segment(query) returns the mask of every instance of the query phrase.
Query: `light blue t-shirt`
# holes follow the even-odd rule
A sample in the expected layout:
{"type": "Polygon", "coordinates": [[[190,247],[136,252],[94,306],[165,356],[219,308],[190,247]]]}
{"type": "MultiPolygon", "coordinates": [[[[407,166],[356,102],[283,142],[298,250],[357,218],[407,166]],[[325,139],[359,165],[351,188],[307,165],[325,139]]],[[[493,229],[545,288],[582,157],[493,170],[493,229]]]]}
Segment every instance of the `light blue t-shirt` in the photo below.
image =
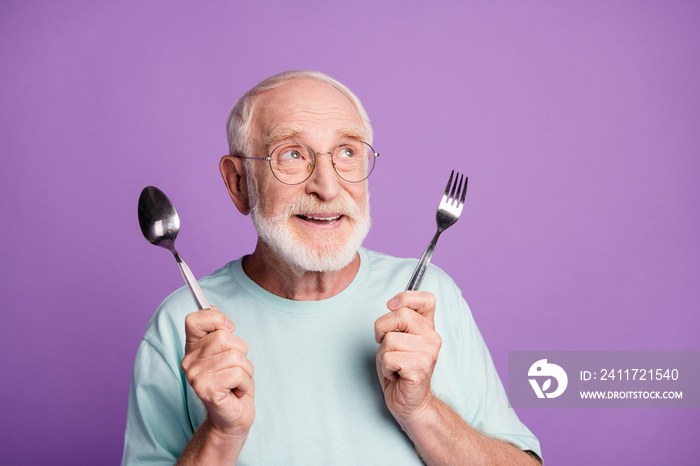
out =
{"type": "MultiPolygon", "coordinates": [[[[410,441],[386,408],[375,368],[377,345],[374,339],[374,320],[387,313],[386,301],[404,289],[417,260],[395,258],[361,248],[359,272],[349,286],[337,296],[321,301],[294,301],[281,298],[262,289],[243,272],[241,260],[234,261],[199,281],[208,299],[237,324],[235,332],[249,344],[249,358],[255,368],[255,420],[237,464],[244,465],[265,465],[422,464],[410,441]]],[[[181,288],[163,302],[149,324],[136,356],[131,385],[123,464],[173,464],[207,414],[204,407],[187,382],[180,368],[184,350],[184,316],[196,310],[186,288],[181,288]]],[[[431,265],[421,289],[436,295],[435,326],[443,341],[432,379],[432,391],[478,430],[540,454],[539,442],[509,407],[506,396],[486,346],[459,289],[443,271],[431,265]]]]}

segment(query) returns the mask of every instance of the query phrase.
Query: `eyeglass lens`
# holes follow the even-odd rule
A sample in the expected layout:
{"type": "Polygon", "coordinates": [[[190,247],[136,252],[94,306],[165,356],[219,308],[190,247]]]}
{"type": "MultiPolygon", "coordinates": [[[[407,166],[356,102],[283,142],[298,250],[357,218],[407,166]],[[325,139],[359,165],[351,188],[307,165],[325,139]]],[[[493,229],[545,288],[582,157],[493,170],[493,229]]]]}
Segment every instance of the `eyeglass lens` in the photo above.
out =
{"type": "MultiPolygon", "coordinates": [[[[288,184],[298,184],[310,177],[316,162],[316,155],[310,147],[301,143],[288,143],[275,148],[270,157],[270,165],[274,175],[282,182],[288,184]]],[[[359,141],[350,141],[337,146],[332,153],[332,160],[335,171],[341,179],[350,182],[360,182],[367,178],[373,170],[375,162],[375,154],[373,149],[369,144],[359,141]]]]}

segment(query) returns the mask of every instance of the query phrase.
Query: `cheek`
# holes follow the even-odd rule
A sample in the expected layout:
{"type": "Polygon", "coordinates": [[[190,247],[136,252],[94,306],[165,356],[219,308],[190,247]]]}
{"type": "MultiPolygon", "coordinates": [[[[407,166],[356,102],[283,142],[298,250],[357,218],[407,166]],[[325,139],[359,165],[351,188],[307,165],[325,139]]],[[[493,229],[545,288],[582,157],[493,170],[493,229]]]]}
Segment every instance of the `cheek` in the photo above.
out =
{"type": "Polygon", "coordinates": [[[365,210],[365,207],[367,203],[369,196],[366,185],[362,184],[362,186],[353,187],[357,189],[348,190],[351,197],[361,209],[365,210]]]}
{"type": "Polygon", "coordinates": [[[290,202],[290,200],[295,198],[298,194],[295,190],[286,188],[288,187],[281,184],[275,178],[274,182],[277,183],[270,186],[261,186],[259,191],[259,209],[267,216],[276,216],[282,213],[290,202]]]}
{"type": "Polygon", "coordinates": [[[282,210],[283,206],[279,203],[277,199],[268,194],[261,194],[259,201],[259,207],[262,213],[269,217],[270,216],[274,216],[278,214],[282,210]]]}

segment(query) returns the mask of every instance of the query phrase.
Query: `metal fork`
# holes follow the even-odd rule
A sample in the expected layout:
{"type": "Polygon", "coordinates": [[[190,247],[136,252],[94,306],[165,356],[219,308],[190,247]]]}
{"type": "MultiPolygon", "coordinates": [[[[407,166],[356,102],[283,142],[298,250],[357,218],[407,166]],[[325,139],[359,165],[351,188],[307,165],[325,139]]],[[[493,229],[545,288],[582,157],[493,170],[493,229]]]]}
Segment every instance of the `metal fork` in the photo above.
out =
{"type": "Polygon", "coordinates": [[[436,244],[441,233],[454,224],[458,220],[463,208],[466,196],[468,179],[458,173],[456,177],[453,169],[448,182],[445,191],[436,213],[437,231],[424,253],[412,275],[407,286],[406,291],[417,291],[420,287],[432,257],[436,244]],[[452,182],[454,178],[455,182],[453,186],[452,182]],[[457,184],[457,178],[459,178],[459,184],[457,184]]]}

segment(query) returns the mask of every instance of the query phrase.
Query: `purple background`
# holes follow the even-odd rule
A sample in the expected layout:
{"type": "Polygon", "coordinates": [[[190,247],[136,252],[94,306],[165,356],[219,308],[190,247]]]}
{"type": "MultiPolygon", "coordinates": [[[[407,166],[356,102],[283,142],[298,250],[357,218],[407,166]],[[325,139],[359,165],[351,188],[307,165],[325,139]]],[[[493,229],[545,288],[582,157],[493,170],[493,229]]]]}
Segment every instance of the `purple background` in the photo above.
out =
{"type": "MultiPolygon", "coordinates": [[[[74,1],[3,2],[0,8],[1,251],[3,311],[1,445],[6,464],[114,464],[121,456],[131,365],[144,328],[161,299],[183,283],[172,256],[147,244],[137,227],[136,204],[140,190],[151,183],[166,191],[176,205],[183,223],[177,247],[199,277],[252,250],[255,237],[251,222],[235,211],[217,171],[218,158],[227,151],[224,130],[226,114],[237,96],[264,78],[285,69],[319,69],[339,79],[360,95],[374,123],[376,149],[383,155],[371,180],[373,227],[365,246],[399,256],[419,256],[434,232],[434,210],[450,169],[467,172],[471,188],[462,220],[442,238],[433,260],[461,285],[505,384],[508,350],[698,350],[700,287],[700,190],[697,179],[700,167],[700,4],[692,1],[466,2],[358,1],[354,2],[132,1],[112,2],[74,1]]],[[[689,464],[696,461],[698,409],[519,409],[520,417],[540,439],[547,464],[689,464]]]]}

